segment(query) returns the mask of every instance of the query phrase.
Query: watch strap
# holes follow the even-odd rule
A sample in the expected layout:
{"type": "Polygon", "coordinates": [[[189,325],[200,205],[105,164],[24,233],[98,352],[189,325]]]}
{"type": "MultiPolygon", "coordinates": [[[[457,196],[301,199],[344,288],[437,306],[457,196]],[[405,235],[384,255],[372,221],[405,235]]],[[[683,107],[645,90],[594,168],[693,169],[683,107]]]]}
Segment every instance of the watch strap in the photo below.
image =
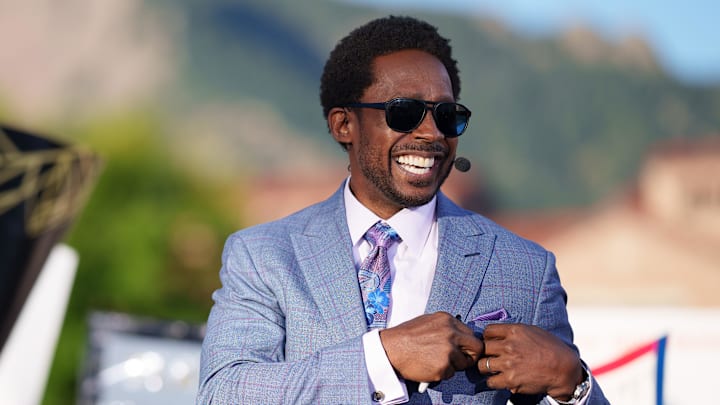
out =
{"type": "Polygon", "coordinates": [[[583,374],[585,378],[581,383],[577,385],[569,401],[562,401],[552,398],[560,405],[573,405],[577,403],[586,396],[589,390],[591,382],[590,379],[591,378],[584,366],[583,368],[583,374]]]}

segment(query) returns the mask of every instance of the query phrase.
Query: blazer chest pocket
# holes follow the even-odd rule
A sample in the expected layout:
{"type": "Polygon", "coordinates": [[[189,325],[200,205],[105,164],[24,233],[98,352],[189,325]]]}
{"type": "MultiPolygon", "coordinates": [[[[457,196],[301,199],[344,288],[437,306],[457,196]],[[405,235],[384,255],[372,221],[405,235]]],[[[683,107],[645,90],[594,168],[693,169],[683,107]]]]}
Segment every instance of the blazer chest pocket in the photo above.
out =
{"type": "Polygon", "coordinates": [[[485,329],[488,325],[498,323],[517,323],[519,320],[508,313],[509,312],[503,308],[492,311],[475,316],[470,317],[467,323],[477,337],[482,337],[485,329]]]}

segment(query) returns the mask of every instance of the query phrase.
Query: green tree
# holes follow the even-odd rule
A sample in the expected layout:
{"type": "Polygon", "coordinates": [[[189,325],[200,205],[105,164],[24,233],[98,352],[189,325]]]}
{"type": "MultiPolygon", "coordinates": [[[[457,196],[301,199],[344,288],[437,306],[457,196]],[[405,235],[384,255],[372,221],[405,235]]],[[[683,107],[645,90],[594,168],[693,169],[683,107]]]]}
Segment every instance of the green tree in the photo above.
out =
{"type": "Polygon", "coordinates": [[[83,212],[69,235],[68,243],[79,252],[80,262],[44,400],[45,404],[70,404],[75,402],[77,378],[81,371],[86,347],[87,317],[92,310],[115,311],[151,317],[200,323],[205,321],[211,304],[210,293],[219,286],[218,273],[223,240],[237,226],[225,212],[224,205],[227,200],[221,184],[213,184],[184,170],[165,145],[163,125],[150,114],[139,113],[98,120],[74,131],[82,141],[98,151],[104,162],[102,173],[83,212]]]}

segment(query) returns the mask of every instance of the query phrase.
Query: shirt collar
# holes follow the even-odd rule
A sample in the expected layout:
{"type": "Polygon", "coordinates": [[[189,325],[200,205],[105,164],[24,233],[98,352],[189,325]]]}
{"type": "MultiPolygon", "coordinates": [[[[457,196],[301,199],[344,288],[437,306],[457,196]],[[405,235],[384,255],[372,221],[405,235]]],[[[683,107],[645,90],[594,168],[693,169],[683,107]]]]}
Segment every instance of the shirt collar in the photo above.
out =
{"type": "MultiPolygon", "coordinates": [[[[435,195],[431,201],[421,206],[402,209],[384,222],[388,223],[399,235],[412,252],[420,252],[424,247],[434,221],[437,198],[435,195]]],[[[373,224],[382,219],[358,201],[349,188],[349,176],[345,183],[344,192],[344,199],[348,226],[351,238],[354,246],[358,245],[366,232],[373,224]]]]}

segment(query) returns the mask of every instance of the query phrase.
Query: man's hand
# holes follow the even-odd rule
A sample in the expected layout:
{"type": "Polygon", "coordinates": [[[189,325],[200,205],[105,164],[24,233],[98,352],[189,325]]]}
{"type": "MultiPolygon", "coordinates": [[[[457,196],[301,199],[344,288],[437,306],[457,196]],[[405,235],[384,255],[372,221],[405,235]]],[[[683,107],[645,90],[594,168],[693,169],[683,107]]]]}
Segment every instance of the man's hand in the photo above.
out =
{"type": "Polygon", "coordinates": [[[575,388],[583,379],[583,369],[578,355],[556,336],[536,326],[517,324],[493,324],[487,326],[484,333],[485,345],[485,353],[478,363],[478,369],[483,374],[489,375],[487,382],[488,387],[496,389],[509,389],[512,393],[529,394],[546,394],[556,399],[569,400],[575,388]]]}
{"type": "Polygon", "coordinates": [[[406,380],[431,382],[447,379],[453,376],[456,371],[463,370],[475,365],[483,352],[484,346],[482,341],[474,336],[472,330],[460,321],[444,311],[420,316],[394,327],[380,331],[380,338],[388,358],[397,373],[406,380]]]}

